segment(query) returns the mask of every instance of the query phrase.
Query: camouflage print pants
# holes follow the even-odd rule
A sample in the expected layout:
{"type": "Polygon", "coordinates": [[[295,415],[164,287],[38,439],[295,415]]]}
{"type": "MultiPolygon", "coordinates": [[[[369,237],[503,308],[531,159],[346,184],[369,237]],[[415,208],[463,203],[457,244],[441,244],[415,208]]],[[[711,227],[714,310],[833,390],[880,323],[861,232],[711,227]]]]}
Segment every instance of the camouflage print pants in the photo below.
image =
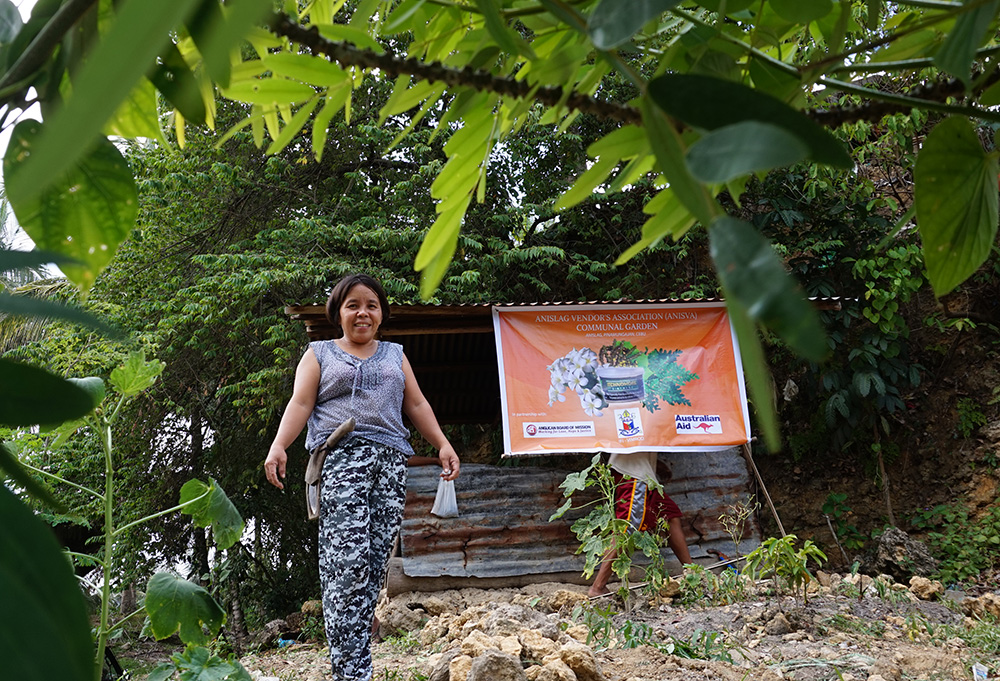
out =
{"type": "Polygon", "coordinates": [[[325,625],[334,679],[338,681],[370,681],[373,673],[370,648],[371,628],[376,604],[388,561],[402,518],[406,487],[405,455],[398,450],[355,436],[328,454],[323,467],[319,535],[319,564],[325,625]]]}

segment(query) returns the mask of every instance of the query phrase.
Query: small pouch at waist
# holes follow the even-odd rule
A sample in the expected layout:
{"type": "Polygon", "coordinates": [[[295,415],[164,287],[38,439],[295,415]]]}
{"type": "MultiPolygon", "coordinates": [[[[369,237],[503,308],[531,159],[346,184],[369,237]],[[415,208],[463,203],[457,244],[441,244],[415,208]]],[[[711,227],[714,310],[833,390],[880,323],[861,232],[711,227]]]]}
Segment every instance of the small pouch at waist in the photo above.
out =
{"type": "Polygon", "coordinates": [[[324,443],[311,450],[305,473],[307,513],[309,521],[318,519],[320,512],[320,503],[319,496],[322,471],[326,456],[346,434],[354,430],[356,421],[352,416],[335,429],[324,443]]]}

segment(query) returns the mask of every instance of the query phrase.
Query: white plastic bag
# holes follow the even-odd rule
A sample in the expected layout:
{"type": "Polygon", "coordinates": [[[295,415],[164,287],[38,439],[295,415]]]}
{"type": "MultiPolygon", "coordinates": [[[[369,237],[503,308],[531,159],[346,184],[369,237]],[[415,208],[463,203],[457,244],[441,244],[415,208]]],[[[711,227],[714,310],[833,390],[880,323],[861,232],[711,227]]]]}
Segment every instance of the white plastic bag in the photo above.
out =
{"type": "Polygon", "coordinates": [[[441,518],[449,518],[458,516],[458,510],[454,485],[454,481],[440,478],[435,500],[431,510],[431,514],[441,518]]]}

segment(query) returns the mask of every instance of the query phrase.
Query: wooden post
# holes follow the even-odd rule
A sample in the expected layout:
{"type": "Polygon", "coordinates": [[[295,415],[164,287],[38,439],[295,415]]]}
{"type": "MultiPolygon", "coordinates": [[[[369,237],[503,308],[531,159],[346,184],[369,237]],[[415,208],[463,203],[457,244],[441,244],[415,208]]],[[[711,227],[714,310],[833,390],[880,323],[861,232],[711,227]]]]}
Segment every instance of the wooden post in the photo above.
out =
{"type": "Polygon", "coordinates": [[[775,519],[780,533],[782,537],[786,536],[779,516],[767,491],[763,481],[753,461],[750,448],[749,443],[742,444],[743,453],[746,460],[756,479],[758,484],[775,519]]]}

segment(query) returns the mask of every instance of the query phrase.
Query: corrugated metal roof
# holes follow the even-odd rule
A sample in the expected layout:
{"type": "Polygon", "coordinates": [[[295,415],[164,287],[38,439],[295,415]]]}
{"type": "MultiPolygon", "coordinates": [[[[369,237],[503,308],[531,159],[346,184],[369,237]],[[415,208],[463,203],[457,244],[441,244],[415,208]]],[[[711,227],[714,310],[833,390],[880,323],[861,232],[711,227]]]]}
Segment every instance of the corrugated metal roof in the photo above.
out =
{"type": "MultiPolygon", "coordinates": [[[[570,471],[528,467],[506,467],[470,464],[462,466],[462,476],[455,482],[460,517],[442,520],[430,514],[438,484],[438,471],[434,466],[410,468],[401,541],[404,574],[410,577],[490,577],[582,571],[583,559],[574,554],[579,545],[569,526],[581,513],[577,512],[550,524],[547,519],[564,502],[559,485],[570,471]]],[[[673,479],[664,487],[685,513],[683,524],[693,559],[716,560],[711,550],[731,555],[735,547],[718,519],[734,502],[748,498],[749,476],[740,449],[718,452],[673,453],[660,455],[671,464],[673,479]]],[[[743,554],[760,544],[760,528],[754,518],[739,548],[743,554]]],[[[586,466],[590,458],[579,458],[579,469],[586,466]]],[[[670,551],[665,551],[668,561],[676,563],[670,551]]]]}

